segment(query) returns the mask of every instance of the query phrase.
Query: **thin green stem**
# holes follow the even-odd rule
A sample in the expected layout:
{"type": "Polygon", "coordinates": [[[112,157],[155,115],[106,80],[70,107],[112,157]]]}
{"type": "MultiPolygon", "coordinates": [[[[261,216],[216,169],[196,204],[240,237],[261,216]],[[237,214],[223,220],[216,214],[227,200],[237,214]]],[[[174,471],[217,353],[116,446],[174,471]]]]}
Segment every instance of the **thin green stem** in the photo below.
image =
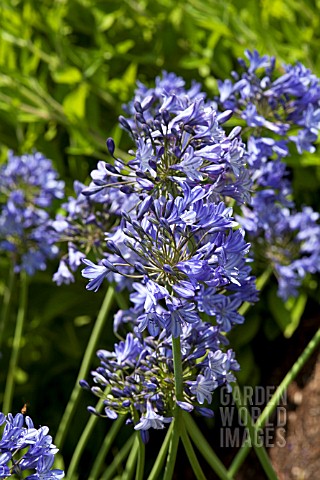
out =
{"type": "MultiPolygon", "coordinates": [[[[272,269],[273,268],[269,267],[259,276],[256,282],[256,286],[258,291],[261,291],[264,287],[269,279],[272,273],[272,269]]],[[[248,302],[244,302],[241,306],[238,311],[242,316],[246,314],[249,309],[252,305],[252,304],[248,302]]]]}
{"type": "Polygon", "coordinates": [[[69,426],[72,420],[79,401],[82,390],[79,384],[79,381],[87,376],[90,366],[91,361],[95,352],[96,347],[107,318],[111,308],[114,297],[114,287],[110,285],[108,289],[100,310],[89,340],[80,368],[77,378],[68,403],[60,423],[58,431],[55,440],[55,444],[62,448],[69,426]]]}
{"type": "Polygon", "coordinates": [[[151,471],[149,475],[148,480],[156,480],[159,476],[162,469],[169,446],[172,434],[174,423],[172,421],[168,430],[165,438],[162,444],[161,448],[151,471]]]}
{"type": "Polygon", "coordinates": [[[269,480],[279,480],[274,470],[269,457],[264,447],[259,438],[259,429],[257,428],[252,420],[250,412],[241,395],[240,389],[238,385],[233,388],[233,397],[239,413],[243,423],[246,427],[249,434],[250,439],[250,443],[253,447],[260,462],[269,480]]]}
{"type": "Polygon", "coordinates": [[[230,475],[225,467],[217,456],[204,436],[193,419],[191,415],[186,412],[183,417],[184,424],[191,438],[199,451],[211,467],[219,477],[220,479],[225,480],[232,480],[232,476],[230,475]]]}
{"type": "MultiPolygon", "coordinates": [[[[177,404],[174,411],[174,418],[172,422],[172,433],[170,441],[169,449],[164,475],[163,480],[171,480],[172,476],[173,476],[176,459],[180,436],[181,409],[177,404]]],[[[183,378],[182,365],[181,348],[180,337],[172,337],[173,359],[174,366],[175,386],[175,392],[176,400],[183,400],[183,378]]]]}
{"type": "Polygon", "coordinates": [[[20,275],[20,293],[19,306],[11,354],[8,371],[5,389],[3,405],[3,413],[9,413],[11,409],[15,380],[16,369],[18,364],[19,355],[22,336],[23,328],[26,316],[27,305],[28,295],[28,278],[26,273],[23,270],[20,275]]]}
{"type": "Polygon", "coordinates": [[[171,480],[174,472],[175,465],[177,454],[178,447],[180,436],[181,409],[177,406],[176,406],[174,418],[172,422],[172,432],[167,459],[163,480],[171,480]]]}
{"type": "Polygon", "coordinates": [[[111,463],[100,478],[100,480],[111,480],[125,458],[129,453],[132,447],[135,437],[136,436],[132,435],[131,436],[124,445],[114,458],[113,462],[111,463]]]}
{"type": "MultiPolygon", "coordinates": [[[[260,416],[257,420],[255,425],[257,429],[262,428],[278,404],[281,398],[291,382],[292,382],[306,362],[320,343],[320,328],[310,341],[303,352],[284,378],[260,416]]],[[[229,469],[229,474],[235,475],[243,463],[250,450],[251,446],[247,443],[242,446],[238,453],[235,457],[229,469]]]]}
{"type": "Polygon", "coordinates": [[[283,396],[289,385],[295,378],[312,354],[320,344],[320,328],[315,334],[306,347],[298,359],[294,364],[276,390],[270,401],[267,405],[257,421],[256,424],[258,428],[262,428],[276,407],[283,396]]]}
{"type": "MultiPolygon", "coordinates": [[[[103,462],[108,454],[110,449],[122,426],[126,416],[122,415],[116,419],[113,423],[101,446],[89,476],[89,480],[96,480],[99,476],[103,462]]],[[[72,477],[70,474],[71,462],[68,472],[67,478],[72,479],[72,477]]],[[[99,419],[95,416],[94,418],[99,419]]],[[[82,436],[79,440],[81,441],[82,436]]]]}
{"type": "Polygon", "coordinates": [[[3,337],[10,313],[10,311],[12,296],[16,281],[16,275],[14,271],[14,266],[12,262],[9,274],[8,283],[4,291],[3,301],[0,322],[0,351],[2,346],[3,341],[3,337]]]}
{"type": "Polygon", "coordinates": [[[185,423],[181,422],[181,436],[182,442],[183,444],[192,468],[196,478],[199,480],[206,480],[206,478],[202,470],[196,455],[184,424],[185,423]]]}
{"type": "Polygon", "coordinates": [[[234,458],[231,465],[230,466],[228,472],[232,477],[234,477],[238,471],[245,460],[251,448],[249,441],[245,441],[247,442],[243,443],[240,449],[234,458]]]}
{"type": "MultiPolygon", "coordinates": [[[[85,428],[82,433],[80,438],[77,443],[77,445],[74,451],[68,468],[67,477],[69,480],[73,480],[75,473],[83,452],[86,445],[88,441],[99,418],[98,416],[94,415],[90,415],[90,416],[85,428]]],[[[101,398],[95,408],[99,413],[103,404],[103,400],[101,398]]],[[[97,463],[95,462],[94,466],[97,463]]],[[[91,473],[90,476],[91,479],[91,473]]]]}
{"type": "Polygon", "coordinates": [[[121,480],[131,480],[133,477],[136,465],[139,452],[139,440],[136,434],[135,437],[134,442],[127,460],[125,470],[122,474],[121,476],[121,480]]]}
{"type": "Polygon", "coordinates": [[[175,385],[175,389],[176,399],[178,400],[182,400],[183,398],[183,378],[182,365],[181,348],[180,337],[176,338],[172,337],[173,357],[174,367],[175,385]]]}
{"type": "Polygon", "coordinates": [[[144,476],[145,460],[145,446],[142,440],[142,438],[140,432],[137,432],[138,444],[138,458],[136,474],[135,480],[143,480],[144,476]]]}

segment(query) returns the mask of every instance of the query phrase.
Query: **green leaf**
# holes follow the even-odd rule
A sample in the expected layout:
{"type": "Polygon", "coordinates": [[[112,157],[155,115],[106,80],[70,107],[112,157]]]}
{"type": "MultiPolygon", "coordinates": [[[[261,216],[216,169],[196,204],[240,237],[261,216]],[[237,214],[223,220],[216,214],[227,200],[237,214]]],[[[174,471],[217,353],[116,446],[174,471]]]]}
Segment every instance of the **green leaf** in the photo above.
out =
{"type": "Polygon", "coordinates": [[[116,49],[117,53],[122,54],[124,54],[134,47],[135,43],[135,41],[131,39],[129,39],[119,43],[116,45],[116,49]]]}
{"type": "Polygon", "coordinates": [[[72,120],[76,119],[82,119],[85,117],[86,105],[85,107],[88,91],[88,87],[87,83],[81,83],[79,86],[65,97],[63,103],[63,108],[66,116],[72,120]]]}
{"type": "Polygon", "coordinates": [[[286,338],[290,338],[298,326],[300,322],[301,317],[305,309],[306,304],[308,296],[304,293],[301,293],[298,298],[294,299],[293,298],[289,299],[286,303],[286,307],[289,311],[291,320],[287,326],[284,331],[284,335],[286,338]]]}
{"type": "Polygon", "coordinates": [[[237,353],[237,360],[240,365],[240,370],[236,374],[238,380],[240,384],[246,384],[248,381],[251,385],[257,383],[259,380],[259,370],[255,362],[254,354],[250,345],[246,345],[246,346],[240,349],[237,353]]]}
{"type": "Polygon", "coordinates": [[[64,66],[52,71],[52,76],[53,80],[57,83],[68,84],[72,84],[79,83],[82,79],[82,75],[81,71],[77,68],[72,66],[64,66]]]}
{"type": "Polygon", "coordinates": [[[268,304],[271,311],[276,322],[280,328],[286,338],[290,338],[298,326],[302,315],[304,311],[307,299],[307,295],[305,293],[301,293],[298,298],[290,298],[287,302],[283,302],[276,294],[276,289],[274,288],[269,295],[269,300],[268,304]]]}
{"type": "Polygon", "coordinates": [[[252,341],[259,329],[262,320],[260,316],[256,315],[251,315],[246,318],[244,324],[237,326],[230,332],[229,336],[233,346],[236,349],[245,345],[252,341]]]}

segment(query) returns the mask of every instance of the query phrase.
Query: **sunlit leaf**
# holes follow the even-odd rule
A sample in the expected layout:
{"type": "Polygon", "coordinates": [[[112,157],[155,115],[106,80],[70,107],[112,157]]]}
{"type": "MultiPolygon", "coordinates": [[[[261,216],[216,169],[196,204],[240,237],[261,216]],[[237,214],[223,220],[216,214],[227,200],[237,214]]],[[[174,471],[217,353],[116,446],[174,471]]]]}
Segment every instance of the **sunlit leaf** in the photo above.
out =
{"type": "Polygon", "coordinates": [[[68,84],[72,84],[80,82],[82,79],[82,74],[81,72],[78,68],[70,66],[65,66],[59,68],[52,71],[52,76],[55,82],[60,83],[68,84]]]}
{"type": "Polygon", "coordinates": [[[88,92],[88,83],[82,83],[64,98],[63,102],[63,106],[65,114],[71,119],[77,118],[82,120],[85,116],[86,106],[86,100],[88,92]]]}

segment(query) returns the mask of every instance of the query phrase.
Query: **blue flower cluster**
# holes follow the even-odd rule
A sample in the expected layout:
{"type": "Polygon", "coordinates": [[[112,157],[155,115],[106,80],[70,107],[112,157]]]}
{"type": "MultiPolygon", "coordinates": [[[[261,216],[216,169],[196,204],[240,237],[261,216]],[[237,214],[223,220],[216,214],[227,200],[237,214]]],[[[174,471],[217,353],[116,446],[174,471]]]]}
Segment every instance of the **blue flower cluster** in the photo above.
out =
{"type": "Polygon", "coordinates": [[[54,257],[59,252],[55,243],[56,238],[50,216],[50,209],[55,199],[63,199],[64,191],[64,182],[59,180],[57,173],[53,168],[51,162],[40,153],[19,156],[15,156],[12,152],[9,152],[7,164],[0,167],[0,249],[8,252],[15,266],[17,272],[24,270],[30,275],[34,274],[36,270],[45,270],[47,259],[54,257]]]}
{"type": "Polygon", "coordinates": [[[308,206],[298,212],[292,199],[292,188],[288,176],[289,172],[283,160],[290,155],[290,144],[294,144],[300,154],[305,150],[313,154],[320,127],[320,80],[300,63],[293,65],[284,65],[284,74],[277,74],[274,57],[261,56],[255,51],[246,51],[247,63],[240,58],[241,75],[233,71],[233,79],[218,82],[220,95],[216,100],[219,108],[232,110],[235,117],[244,122],[249,156],[248,165],[253,183],[251,204],[242,207],[242,215],[237,219],[248,233],[254,247],[255,260],[272,265],[279,284],[278,294],[285,300],[290,296],[295,296],[306,274],[320,272],[320,227],[317,222],[319,215],[308,206]]]}
{"type": "Polygon", "coordinates": [[[25,417],[20,413],[14,416],[11,413],[6,416],[0,412],[0,427],[2,431],[0,438],[0,478],[23,478],[26,480],[58,480],[64,478],[64,471],[52,468],[54,461],[54,455],[59,451],[52,443],[52,437],[48,435],[49,429],[44,426],[36,429],[30,417],[25,417]]]}
{"type": "Polygon", "coordinates": [[[244,239],[244,233],[234,218],[230,202],[242,204],[248,200],[251,183],[245,166],[247,154],[240,136],[240,129],[236,128],[227,136],[220,125],[230,117],[230,111],[218,115],[195,84],[190,91],[184,89],[184,81],[172,74],[164,74],[164,79],[157,79],[156,90],[149,90],[146,97],[140,84],[136,99],[127,109],[134,114],[129,118],[120,117],[120,123],[131,135],[136,145],[132,160],[125,162],[115,156],[115,146],[112,139],[108,139],[107,146],[114,164],[99,162],[97,169],[91,173],[92,183],[81,192],[89,198],[98,194],[107,198],[109,190],[128,199],[121,205],[120,222],[107,233],[104,255],[97,264],[87,257],[82,261],[87,265],[81,274],[90,281],[86,288],[97,292],[105,278],[118,282],[121,277],[130,289],[131,309],[116,316],[116,331],[119,323],[125,323],[130,331],[113,352],[99,351],[101,366],[93,374],[95,383],[101,385],[92,387],[93,393],[104,398],[105,415],[112,419],[126,412],[137,429],[161,428],[170,421],[176,406],[208,415],[211,411],[202,404],[212,402],[212,393],[219,386],[233,380],[232,370],[239,368],[232,351],[223,352],[226,340],[222,334],[245,319],[237,312],[243,301],[253,302],[257,300],[257,294],[247,257],[250,246],[244,239]],[[173,345],[179,338],[182,360],[183,392],[180,399],[176,397],[173,345]]]}
{"type": "MultiPolygon", "coordinates": [[[[174,197],[181,192],[183,183],[192,187],[201,185],[210,192],[211,200],[216,202],[229,196],[240,203],[250,200],[250,181],[245,165],[247,156],[244,145],[239,136],[241,129],[237,127],[227,136],[221,125],[230,118],[232,112],[229,110],[218,115],[212,105],[204,100],[205,94],[198,92],[198,86],[193,86],[191,98],[182,87],[182,79],[172,74],[167,74],[162,81],[157,80],[157,88],[141,101],[135,100],[133,118],[119,117],[120,125],[129,132],[136,144],[136,149],[130,152],[134,158],[127,163],[114,156],[115,146],[112,139],[108,139],[107,144],[110,153],[114,159],[113,165],[100,161],[98,168],[91,173],[92,181],[89,187],[84,190],[82,194],[91,195],[109,188],[112,178],[117,179],[120,190],[126,194],[135,193],[142,199],[148,196],[157,197],[171,193],[174,197]],[[166,87],[171,81],[171,89],[166,87]]],[[[140,87],[137,98],[141,98],[140,87]]]]}
{"type": "MultiPolygon", "coordinates": [[[[153,336],[143,336],[135,329],[134,333],[128,333],[123,341],[115,345],[114,352],[102,350],[96,352],[102,364],[92,374],[95,385],[91,390],[96,396],[104,398],[105,409],[102,415],[97,412],[93,407],[88,407],[91,412],[98,415],[114,419],[120,414],[132,413],[132,417],[126,422],[133,424],[134,412],[140,415],[140,420],[135,422],[134,429],[142,431],[144,440],[149,439],[146,431],[150,428],[160,429],[164,428],[164,424],[170,422],[175,407],[176,401],[173,394],[175,381],[173,363],[172,340],[163,330],[157,338],[153,336]]],[[[176,402],[181,408],[190,412],[194,410],[205,416],[212,416],[214,411],[204,406],[205,402],[211,403],[213,391],[223,384],[229,386],[229,382],[234,381],[233,370],[238,370],[239,366],[235,360],[232,350],[222,351],[220,347],[226,344],[226,338],[219,333],[219,328],[210,323],[201,321],[194,324],[186,323],[181,327],[181,345],[183,369],[183,399],[176,402]]],[[[117,325],[130,315],[132,323],[136,323],[133,312],[126,312],[120,311],[115,318],[117,325]]],[[[82,386],[89,389],[89,384],[83,381],[82,386]]]]}
{"type": "MultiPolygon", "coordinates": [[[[96,192],[89,196],[82,193],[86,186],[78,181],[74,181],[74,185],[75,197],[69,197],[67,201],[62,206],[65,212],[64,214],[59,213],[53,223],[53,227],[56,232],[58,242],[60,246],[60,261],[58,269],[53,277],[53,281],[59,285],[74,282],[74,273],[81,264],[82,259],[91,254],[95,257],[101,257],[103,253],[105,233],[109,231],[120,222],[119,212],[123,209],[130,209],[132,205],[136,203],[137,199],[132,196],[130,198],[116,188],[111,186],[102,192],[96,192]]],[[[100,162],[98,168],[104,162],[100,162]]]]}

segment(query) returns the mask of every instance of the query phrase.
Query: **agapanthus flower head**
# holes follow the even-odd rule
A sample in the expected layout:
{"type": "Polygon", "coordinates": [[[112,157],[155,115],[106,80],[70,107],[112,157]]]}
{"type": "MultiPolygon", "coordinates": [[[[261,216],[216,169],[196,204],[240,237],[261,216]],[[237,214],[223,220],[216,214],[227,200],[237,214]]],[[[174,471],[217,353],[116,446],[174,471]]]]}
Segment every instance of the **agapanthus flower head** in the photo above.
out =
{"type": "Polygon", "coordinates": [[[234,323],[241,323],[242,317],[235,313],[244,300],[252,301],[252,288],[254,284],[254,278],[250,276],[250,269],[246,261],[249,245],[244,240],[242,231],[232,229],[238,225],[232,216],[232,209],[227,207],[221,202],[217,204],[212,202],[210,192],[199,186],[191,189],[186,183],[183,187],[183,195],[171,197],[167,200],[163,197],[154,199],[151,204],[148,216],[144,216],[139,223],[136,219],[139,214],[133,216],[123,213],[124,226],[123,227],[125,254],[121,253],[121,246],[118,247],[118,260],[114,262],[114,255],[107,255],[97,264],[87,259],[83,260],[87,266],[82,273],[84,277],[89,279],[87,289],[97,291],[105,278],[114,273],[137,280],[133,283],[133,292],[130,297],[137,312],[140,332],[147,328],[151,334],[157,334],[164,328],[170,336],[179,337],[183,324],[200,322],[199,309],[215,316],[222,330],[229,330],[234,323]],[[217,300],[214,307],[209,308],[207,291],[213,289],[217,300]],[[131,257],[126,256],[128,249],[134,253],[131,257]],[[160,316],[157,309],[162,308],[160,316]],[[223,313],[218,309],[223,306],[223,313]]]}
{"type": "MultiPolygon", "coordinates": [[[[137,87],[134,93],[134,98],[128,104],[123,106],[126,113],[133,117],[137,111],[140,113],[146,113],[148,120],[158,114],[164,104],[166,109],[174,113],[175,109],[176,99],[187,97],[192,100],[199,99],[205,99],[206,95],[205,93],[201,91],[202,85],[194,81],[192,83],[191,88],[186,88],[186,83],[183,78],[176,75],[175,73],[163,71],[161,75],[155,78],[155,87],[149,88],[140,81],[137,82],[137,87]],[[164,96],[167,101],[164,102],[164,96]]],[[[134,120],[129,117],[127,121],[132,131],[134,131],[136,127],[134,120]]]]}
{"type": "MultiPolygon", "coordinates": [[[[200,321],[194,324],[186,324],[181,327],[181,343],[183,374],[183,399],[178,400],[175,395],[175,386],[172,344],[171,338],[161,334],[158,338],[142,335],[137,331],[128,333],[124,340],[115,345],[114,352],[102,350],[96,352],[102,364],[92,373],[94,385],[91,389],[96,396],[103,399],[104,411],[100,414],[90,407],[90,412],[113,419],[121,415],[129,415],[129,423],[133,423],[136,430],[163,429],[166,424],[171,422],[176,405],[188,411],[194,410],[207,416],[212,416],[213,412],[210,408],[214,391],[221,385],[226,385],[235,380],[231,372],[239,368],[231,349],[224,353],[222,349],[226,339],[219,333],[219,329],[206,322],[200,321]]],[[[87,389],[88,384],[81,382],[87,389]]]]}
{"type": "Polygon", "coordinates": [[[233,81],[229,79],[218,82],[221,96],[217,99],[221,109],[230,109],[242,118],[251,129],[254,136],[268,136],[265,132],[273,133],[285,138],[287,142],[292,141],[296,144],[299,154],[304,150],[313,152],[320,126],[319,119],[320,83],[318,78],[308,69],[300,63],[293,65],[283,65],[282,72],[276,69],[275,58],[265,55],[261,57],[257,51],[246,51],[245,54],[250,63],[246,63],[243,59],[239,61],[242,72],[235,74],[233,81]],[[260,130],[258,135],[254,133],[256,129],[260,130]]]}
{"type": "Polygon", "coordinates": [[[54,455],[59,451],[52,442],[52,438],[49,434],[49,428],[44,426],[36,429],[30,417],[24,415],[19,413],[14,416],[10,413],[7,416],[0,412],[0,426],[2,431],[0,435],[0,470],[1,478],[16,478],[17,475],[28,480],[34,480],[38,479],[47,480],[61,479],[64,478],[64,471],[52,468],[54,461],[54,455]]]}
{"type": "Polygon", "coordinates": [[[54,169],[50,160],[40,153],[16,156],[10,151],[7,163],[0,168],[0,249],[8,252],[15,266],[16,271],[24,270],[31,276],[36,270],[45,270],[47,258],[53,258],[59,250],[55,244],[56,238],[52,225],[51,215],[54,201],[63,197],[64,191],[64,182],[58,180],[58,174],[54,169]]]}
{"type": "Polygon", "coordinates": [[[98,168],[91,173],[92,183],[82,192],[86,195],[93,195],[99,192],[105,192],[114,181],[124,193],[134,192],[144,198],[151,195],[155,197],[170,194],[175,195],[181,193],[181,185],[186,183],[192,186],[201,185],[210,187],[216,201],[231,197],[241,203],[249,200],[250,182],[245,174],[246,151],[239,135],[241,129],[236,128],[227,136],[221,125],[232,115],[231,110],[218,114],[211,104],[204,102],[205,95],[199,92],[198,87],[182,93],[173,84],[169,94],[166,87],[160,82],[156,89],[157,93],[152,93],[139,102],[140,94],[136,94],[136,99],[130,107],[131,118],[120,117],[119,122],[129,133],[135,142],[135,149],[129,152],[133,156],[132,160],[125,162],[115,156],[115,146],[112,139],[107,139],[107,146],[114,164],[99,162],[98,168]]]}
{"type": "Polygon", "coordinates": [[[267,56],[260,56],[257,51],[252,52],[246,51],[245,54],[249,62],[240,61],[241,72],[233,75],[234,79],[219,83],[220,97],[216,99],[221,110],[230,109],[246,123],[246,128],[248,151],[248,170],[252,179],[252,202],[242,207],[242,214],[236,218],[248,233],[253,245],[253,251],[257,265],[272,266],[279,285],[278,292],[280,297],[286,300],[290,296],[296,296],[305,276],[319,271],[319,227],[315,213],[307,207],[298,213],[292,198],[293,194],[287,166],[283,161],[290,153],[290,143],[295,143],[299,154],[305,151],[314,152],[320,126],[320,80],[308,69],[301,64],[283,66],[281,71],[276,69],[275,59],[267,56]],[[305,243],[304,231],[308,232],[310,242],[305,243]]]}
{"type": "Polygon", "coordinates": [[[223,351],[228,342],[223,334],[245,319],[237,312],[244,301],[257,301],[257,293],[247,258],[250,246],[244,239],[244,232],[234,218],[230,202],[242,204],[250,199],[251,181],[246,168],[247,153],[240,136],[241,128],[236,127],[227,135],[221,125],[231,117],[230,109],[219,114],[195,85],[186,93],[182,80],[174,75],[165,74],[162,82],[159,78],[155,89],[147,90],[140,84],[135,99],[127,108],[132,117],[119,119],[122,127],[128,131],[135,143],[135,149],[130,153],[133,158],[129,162],[118,159],[113,139],[107,139],[107,147],[113,163],[100,162],[91,175],[92,183],[81,192],[89,198],[98,194],[107,198],[110,188],[118,188],[122,194],[135,199],[135,204],[123,206],[118,228],[106,234],[105,252],[96,263],[92,258],[82,259],[85,266],[81,274],[89,280],[86,289],[97,291],[105,280],[126,279],[130,284],[130,298],[132,306],[116,315],[114,329],[118,336],[123,326],[129,332],[113,351],[98,350],[101,365],[92,373],[94,385],[91,389],[94,394],[103,399],[104,407],[103,416],[113,419],[126,414],[136,430],[142,431],[144,440],[150,428],[160,429],[170,422],[177,408],[212,416],[211,404],[214,390],[233,381],[232,371],[239,368],[231,351],[223,351]],[[182,392],[176,393],[174,358],[180,346],[183,383],[182,392]]]}
{"type": "Polygon", "coordinates": [[[130,196],[123,193],[118,189],[111,186],[103,193],[99,192],[89,197],[82,194],[86,186],[75,180],[74,185],[75,197],[69,197],[67,201],[62,206],[66,214],[58,214],[53,224],[60,247],[60,263],[57,271],[52,278],[58,285],[67,284],[74,281],[74,274],[82,264],[82,260],[88,255],[98,258],[102,256],[105,244],[105,238],[106,232],[111,232],[115,235],[121,219],[120,212],[122,208],[130,210],[137,201],[135,194],[130,196]]]}

